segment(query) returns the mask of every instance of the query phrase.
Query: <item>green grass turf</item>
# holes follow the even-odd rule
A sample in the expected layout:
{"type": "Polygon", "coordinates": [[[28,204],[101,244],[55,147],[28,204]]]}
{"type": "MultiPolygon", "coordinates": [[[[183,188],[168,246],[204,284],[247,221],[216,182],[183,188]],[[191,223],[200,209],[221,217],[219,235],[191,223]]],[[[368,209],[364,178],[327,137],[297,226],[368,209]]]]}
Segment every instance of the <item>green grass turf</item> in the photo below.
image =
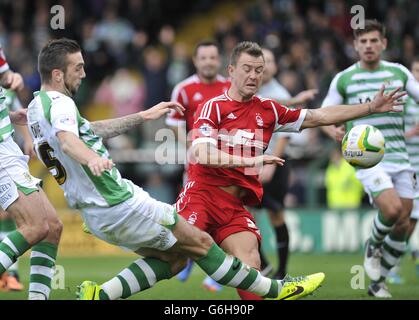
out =
{"type": "MultiPolygon", "coordinates": [[[[362,254],[356,255],[311,255],[295,254],[290,257],[289,268],[289,274],[294,275],[307,274],[320,271],[325,272],[326,278],[322,287],[314,295],[307,298],[327,300],[340,299],[372,299],[367,296],[366,290],[355,290],[351,288],[351,279],[354,275],[351,271],[352,266],[362,264],[362,254]]],[[[109,279],[133,261],[133,257],[63,257],[58,260],[58,264],[62,265],[65,269],[65,289],[53,290],[50,299],[71,300],[75,299],[75,287],[86,279],[96,281],[100,283],[109,279]]],[[[219,292],[214,293],[203,290],[201,283],[205,275],[196,265],[189,280],[185,283],[181,283],[176,279],[166,280],[159,283],[153,288],[135,295],[130,299],[145,299],[179,300],[188,299],[210,300],[239,299],[234,289],[226,288],[219,292]]],[[[416,276],[414,263],[406,256],[403,261],[401,273],[406,283],[402,285],[389,285],[389,288],[395,299],[419,299],[419,280],[416,276]]],[[[20,271],[22,280],[27,289],[28,284],[29,258],[21,258],[20,263],[20,271]]],[[[26,299],[27,292],[0,292],[0,299],[26,299]]],[[[369,281],[365,277],[366,287],[369,281]]]]}

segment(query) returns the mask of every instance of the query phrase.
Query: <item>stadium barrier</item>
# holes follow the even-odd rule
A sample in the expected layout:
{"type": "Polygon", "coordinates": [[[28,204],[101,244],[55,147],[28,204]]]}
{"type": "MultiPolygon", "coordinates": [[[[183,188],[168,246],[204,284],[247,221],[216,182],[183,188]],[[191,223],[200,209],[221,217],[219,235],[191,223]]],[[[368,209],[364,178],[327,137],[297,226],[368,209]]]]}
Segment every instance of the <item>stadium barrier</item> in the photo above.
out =
{"type": "MultiPolygon", "coordinates": [[[[364,244],[370,233],[373,219],[376,213],[376,210],[361,209],[357,210],[304,209],[293,209],[291,210],[286,210],[285,217],[290,236],[290,249],[292,252],[311,253],[362,253],[364,244]]],[[[263,237],[262,244],[264,251],[268,254],[274,253],[276,240],[266,212],[262,211],[255,214],[256,221],[262,232],[263,237]]],[[[419,226],[412,236],[409,244],[411,248],[419,249],[419,226]]]]}
{"type": "MultiPolygon", "coordinates": [[[[286,220],[290,235],[290,248],[292,252],[309,253],[361,253],[365,241],[369,234],[372,221],[376,212],[375,210],[345,210],[307,209],[286,210],[286,220]]],[[[107,243],[83,231],[83,222],[81,216],[76,210],[64,209],[58,211],[59,215],[63,222],[64,226],[59,252],[59,256],[110,256],[133,255],[132,253],[107,243]]],[[[275,244],[276,240],[266,212],[262,209],[254,214],[263,236],[262,245],[265,252],[270,255],[275,252],[275,244]]],[[[412,248],[419,248],[419,229],[417,228],[409,243],[412,248]]]]}

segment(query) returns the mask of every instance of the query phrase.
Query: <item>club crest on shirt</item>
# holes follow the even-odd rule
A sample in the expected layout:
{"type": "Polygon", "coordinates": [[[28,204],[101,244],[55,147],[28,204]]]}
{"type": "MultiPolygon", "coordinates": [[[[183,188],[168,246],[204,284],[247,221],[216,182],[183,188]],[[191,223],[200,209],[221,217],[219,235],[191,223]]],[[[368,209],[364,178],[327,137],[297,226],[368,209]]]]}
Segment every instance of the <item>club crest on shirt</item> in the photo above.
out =
{"type": "Polygon", "coordinates": [[[24,179],[26,179],[27,182],[30,183],[32,182],[32,177],[29,172],[25,172],[21,175],[23,175],[24,179]]]}
{"type": "Polygon", "coordinates": [[[256,121],[258,126],[263,127],[263,125],[264,123],[260,113],[256,113],[256,121]]]}
{"type": "Polygon", "coordinates": [[[207,137],[211,136],[213,128],[207,123],[202,124],[199,128],[199,132],[200,131],[202,135],[207,137]]]}

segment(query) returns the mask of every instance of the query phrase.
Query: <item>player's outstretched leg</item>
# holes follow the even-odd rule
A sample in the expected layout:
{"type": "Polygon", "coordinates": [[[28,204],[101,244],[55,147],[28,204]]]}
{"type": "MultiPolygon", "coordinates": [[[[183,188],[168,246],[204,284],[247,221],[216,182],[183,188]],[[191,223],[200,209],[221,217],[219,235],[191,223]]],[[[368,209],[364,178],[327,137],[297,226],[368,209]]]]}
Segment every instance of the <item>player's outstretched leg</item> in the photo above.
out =
{"type": "MultiPolygon", "coordinates": [[[[212,278],[224,285],[245,290],[267,298],[282,300],[293,300],[305,297],[317,289],[321,284],[325,277],[324,273],[318,273],[307,276],[296,277],[296,278],[287,277],[282,280],[271,279],[264,277],[256,270],[245,265],[237,258],[227,255],[215,244],[211,248],[206,256],[196,261],[199,266],[206,272],[211,274],[212,278]]],[[[84,281],[78,288],[77,297],[81,300],[112,300],[122,298],[127,298],[136,293],[152,287],[157,281],[172,278],[171,266],[169,263],[153,258],[137,259],[132,265],[125,269],[115,277],[107,282],[101,285],[91,281],[84,281]]]]}
{"type": "Polygon", "coordinates": [[[113,299],[126,298],[133,294],[151,287],[158,281],[168,279],[179,272],[185,265],[186,261],[183,256],[188,255],[213,279],[223,285],[248,291],[266,298],[290,300],[301,298],[310,294],[320,286],[325,276],[322,272],[305,277],[289,278],[282,280],[270,279],[263,276],[257,270],[246,265],[237,258],[226,254],[212,239],[208,234],[188,224],[183,218],[179,217],[179,221],[173,230],[178,242],[164,254],[168,255],[174,255],[174,260],[169,263],[155,258],[148,258],[136,260],[133,264],[109,281],[99,286],[95,282],[85,281],[78,288],[78,298],[84,300],[113,299]]]}

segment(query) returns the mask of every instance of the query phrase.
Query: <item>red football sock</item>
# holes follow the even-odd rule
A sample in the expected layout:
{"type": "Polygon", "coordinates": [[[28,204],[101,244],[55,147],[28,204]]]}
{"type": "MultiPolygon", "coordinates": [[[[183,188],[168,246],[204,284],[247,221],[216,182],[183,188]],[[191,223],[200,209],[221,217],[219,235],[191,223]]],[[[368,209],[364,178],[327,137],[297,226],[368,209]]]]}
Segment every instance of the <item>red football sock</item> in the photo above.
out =
{"type": "Polygon", "coordinates": [[[263,300],[263,298],[262,297],[250,292],[240,289],[236,289],[238,293],[242,300],[263,300]]]}

